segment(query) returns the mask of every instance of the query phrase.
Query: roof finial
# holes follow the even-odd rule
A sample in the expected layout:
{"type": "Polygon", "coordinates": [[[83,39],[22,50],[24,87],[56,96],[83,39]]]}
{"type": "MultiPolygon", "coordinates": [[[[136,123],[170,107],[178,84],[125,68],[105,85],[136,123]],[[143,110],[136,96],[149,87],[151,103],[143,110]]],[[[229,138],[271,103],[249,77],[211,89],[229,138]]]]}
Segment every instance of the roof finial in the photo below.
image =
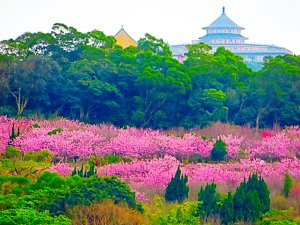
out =
{"type": "Polygon", "coordinates": [[[223,5],[222,9],[222,13],[225,14],[225,7],[223,5]]]}
{"type": "Polygon", "coordinates": [[[121,26],[122,30],[124,27],[122,24],[121,26]]]}

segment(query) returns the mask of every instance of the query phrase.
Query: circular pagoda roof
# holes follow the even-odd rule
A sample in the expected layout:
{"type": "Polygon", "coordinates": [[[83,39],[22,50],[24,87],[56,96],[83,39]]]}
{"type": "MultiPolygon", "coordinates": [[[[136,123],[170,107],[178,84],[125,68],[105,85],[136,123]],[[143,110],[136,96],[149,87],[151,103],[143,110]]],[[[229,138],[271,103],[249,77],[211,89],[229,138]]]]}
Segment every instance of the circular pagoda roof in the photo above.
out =
{"type": "Polygon", "coordinates": [[[223,7],[221,16],[220,16],[212,23],[209,26],[205,27],[202,28],[206,30],[211,29],[222,28],[222,29],[226,28],[233,29],[237,29],[241,30],[245,28],[239,26],[228,17],[225,13],[225,7],[223,7]]]}

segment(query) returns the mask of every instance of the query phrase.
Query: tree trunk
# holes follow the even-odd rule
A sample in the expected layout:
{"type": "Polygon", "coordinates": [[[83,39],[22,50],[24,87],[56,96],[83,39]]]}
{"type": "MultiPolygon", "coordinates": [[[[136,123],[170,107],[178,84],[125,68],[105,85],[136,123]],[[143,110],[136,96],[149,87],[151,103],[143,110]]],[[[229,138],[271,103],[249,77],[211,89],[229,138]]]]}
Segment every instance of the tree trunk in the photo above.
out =
{"type": "Polygon", "coordinates": [[[255,129],[257,133],[259,131],[259,127],[260,117],[260,113],[258,113],[256,119],[256,129],[255,129]]]}
{"type": "Polygon", "coordinates": [[[29,99],[28,98],[24,98],[22,101],[21,92],[21,88],[19,88],[17,96],[16,94],[14,94],[11,90],[11,93],[14,97],[16,101],[18,113],[17,111],[18,116],[19,115],[21,115],[26,107],[28,103],[29,99]]]}
{"type": "Polygon", "coordinates": [[[257,133],[259,129],[259,125],[260,119],[262,115],[266,110],[269,106],[271,102],[271,100],[269,100],[266,106],[260,110],[258,108],[258,111],[256,119],[256,131],[257,133]]]}

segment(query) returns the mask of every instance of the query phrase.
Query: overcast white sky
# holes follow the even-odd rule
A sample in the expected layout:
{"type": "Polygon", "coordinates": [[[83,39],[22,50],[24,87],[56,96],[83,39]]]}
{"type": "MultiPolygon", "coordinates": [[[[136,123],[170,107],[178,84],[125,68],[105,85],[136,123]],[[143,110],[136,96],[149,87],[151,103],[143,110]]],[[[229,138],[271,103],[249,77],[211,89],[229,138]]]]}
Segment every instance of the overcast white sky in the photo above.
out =
{"type": "Polygon", "coordinates": [[[57,22],[72,26],[83,33],[95,29],[103,31],[107,35],[115,35],[122,25],[129,34],[137,40],[148,33],[162,39],[169,44],[189,43],[193,40],[197,39],[205,34],[203,27],[208,25],[216,19],[221,14],[222,6],[226,6],[226,15],[239,25],[245,28],[243,35],[249,38],[248,43],[253,43],[272,44],[290,49],[295,54],[300,55],[300,0],[179,0],[0,0],[0,40],[15,38],[27,31],[32,32],[42,31],[43,32],[50,32],[52,25],[57,22]]]}

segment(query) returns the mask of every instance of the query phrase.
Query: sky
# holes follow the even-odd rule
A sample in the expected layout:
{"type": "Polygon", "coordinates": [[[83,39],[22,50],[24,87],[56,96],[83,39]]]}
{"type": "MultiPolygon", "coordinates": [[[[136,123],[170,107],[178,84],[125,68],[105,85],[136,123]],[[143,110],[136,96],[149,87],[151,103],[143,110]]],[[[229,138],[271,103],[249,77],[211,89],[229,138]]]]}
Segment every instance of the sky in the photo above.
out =
{"type": "Polygon", "coordinates": [[[146,32],[158,38],[162,38],[166,42],[170,44],[180,44],[189,43],[205,35],[205,31],[201,28],[208,25],[221,15],[223,6],[225,7],[226,15],[239,25],[245,28],[241,33],[250,39],[246,43],[272,44],[289,49],[295,54],[300,55],[300,0],[184,0],[72,0],[0,0],[0,40],[15,38],[26,32],[36,32],[41,31],[49,34],[54,23],[62,23],[73,27],[82,32],[87,32],[95,29],[102,31],[107,35],[115,35],[123,25],[125,30],[136,40],[143,38],[146,32]]]}

